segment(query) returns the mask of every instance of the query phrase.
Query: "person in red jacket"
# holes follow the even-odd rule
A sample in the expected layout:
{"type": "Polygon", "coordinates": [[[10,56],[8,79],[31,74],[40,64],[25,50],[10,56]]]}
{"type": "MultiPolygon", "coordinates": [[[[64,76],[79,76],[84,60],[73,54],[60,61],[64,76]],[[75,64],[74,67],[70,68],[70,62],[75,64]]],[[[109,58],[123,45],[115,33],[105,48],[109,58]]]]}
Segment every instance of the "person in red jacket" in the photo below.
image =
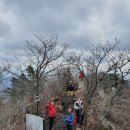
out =
{"type": "Polygon", "coordinates": [[[82,80],[84,78],[84,74],[83,69],[80,73],[79,78],[82,80]]]}
{"type": "Polygon", "coordinates": [[[52,99],[50,103],[48,105],[48,110],[49,124],[49,130],[52,130],[54,122],[54,120],[56,116],[56,108],[54,103],[54,99],[52,99]]]}

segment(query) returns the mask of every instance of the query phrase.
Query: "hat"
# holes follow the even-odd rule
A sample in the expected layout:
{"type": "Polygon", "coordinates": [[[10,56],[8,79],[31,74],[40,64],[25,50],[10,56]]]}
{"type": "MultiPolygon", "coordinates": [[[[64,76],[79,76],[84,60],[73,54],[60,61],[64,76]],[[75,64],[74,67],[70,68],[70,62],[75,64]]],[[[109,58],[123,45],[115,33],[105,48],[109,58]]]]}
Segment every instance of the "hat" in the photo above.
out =
{"type": "Polygon", "coordinates": [[[51,101],[54,101],[54,98],[52,98],[51,101]]]}

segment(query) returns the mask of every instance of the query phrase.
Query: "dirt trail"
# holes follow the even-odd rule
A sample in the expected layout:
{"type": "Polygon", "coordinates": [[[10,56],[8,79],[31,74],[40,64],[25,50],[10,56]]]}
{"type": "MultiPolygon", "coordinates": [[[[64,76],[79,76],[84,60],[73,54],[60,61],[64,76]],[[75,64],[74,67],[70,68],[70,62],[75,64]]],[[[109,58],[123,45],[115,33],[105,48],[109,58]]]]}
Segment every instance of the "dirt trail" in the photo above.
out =
{"type": "MultiPolygon", "coordinates": [[[[66,124],[64,117],[65,117],[65,113],[56,113],[58,114],[56,120],[55,127],[54,125],[54,130],[61,130],[61,126],[62,128],[62,130],[66,130],[66,127],[63,127],[67,125],[66,124]]],[[[76,96],[72,97],[72,96],[69,97],[65,95],[66,96],[62,96],[62,99],[61,97],[60,102],[64,103],[64,105],[66,108],[65,109],[69,106],[73,106],[73,105],[75,101],[73,100],[75,97],[76,96]]],[[[83,81],[80,80],[78,81],[79,85],[79,89],[76,93],[77,97],[80,97],[83,101],[84,94],[85,86],[83,81]]],[[[84,129],[80,128],[77,126],[76,130],[82,130],[84,129]]]]}
{"type": "MultiPolygon", "coordinates": [[[[78,90],[76,95],[82,99],[84,98],[85,86],[84,82],[80,80],[79,81],[79,90],[78,90]]],[[[84,130],[81,128],[77,127],[76,130],[84,130]]]]}
{"type": "Polygon", "coordinates": [[[77,127],[76,130],[82,130],[82,128],[77,127]]]}
{"type": "Polygon", "coordinates": [[[81,99],[84,98],[85,86],[84,82],[80,80],[79,81],[79,90],[77,92],[77,96],[81,98],[81,99]]]}

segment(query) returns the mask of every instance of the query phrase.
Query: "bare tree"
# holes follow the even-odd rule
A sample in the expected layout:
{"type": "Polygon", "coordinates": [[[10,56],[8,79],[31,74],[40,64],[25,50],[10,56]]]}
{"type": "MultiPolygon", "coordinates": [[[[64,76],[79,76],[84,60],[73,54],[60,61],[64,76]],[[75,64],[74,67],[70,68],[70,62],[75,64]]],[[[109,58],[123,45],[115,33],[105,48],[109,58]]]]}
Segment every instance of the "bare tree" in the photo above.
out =
{"type": "Polygon", "coordinates": [[[37,43],[33,42],[31,42],[27,41],[27,50],[29,55],[28,58],[29,64],[34,67],[34,72],[35,88],[36,96],[39,96],[41,93],[42,92],[44,96],[44,85],[45,81],[49,75],[52,75],[53,77],[53,72],[64,64],[62,64],[63,59],[62,58],[65,52],[68,47],[68,45],[66,44],[60,45],[58,41],[57,37],[52,37],[46,38],[44,39],[37,36],[36,35],[37,41],[37,43]]]}
{"type": "Polygon", "coordinates": [[[8,77],[9,72],[7,71],[10,69],[10,65],[9,64],[1,63],[0,68],[0,83],[2,83],[2,81],[7,79],[8,77]]]}

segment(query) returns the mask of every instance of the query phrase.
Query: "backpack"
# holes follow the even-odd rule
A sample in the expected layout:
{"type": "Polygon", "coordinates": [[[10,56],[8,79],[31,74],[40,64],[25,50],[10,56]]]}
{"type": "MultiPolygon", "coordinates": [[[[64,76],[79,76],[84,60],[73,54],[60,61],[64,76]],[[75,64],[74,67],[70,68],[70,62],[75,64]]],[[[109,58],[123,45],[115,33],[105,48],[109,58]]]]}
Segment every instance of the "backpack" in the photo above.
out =
{"type": "Polygon", "coordinates": [[[77,116],[74,112],[74,121],[72,123],[73,125],[77,123],[77,116]]]}

